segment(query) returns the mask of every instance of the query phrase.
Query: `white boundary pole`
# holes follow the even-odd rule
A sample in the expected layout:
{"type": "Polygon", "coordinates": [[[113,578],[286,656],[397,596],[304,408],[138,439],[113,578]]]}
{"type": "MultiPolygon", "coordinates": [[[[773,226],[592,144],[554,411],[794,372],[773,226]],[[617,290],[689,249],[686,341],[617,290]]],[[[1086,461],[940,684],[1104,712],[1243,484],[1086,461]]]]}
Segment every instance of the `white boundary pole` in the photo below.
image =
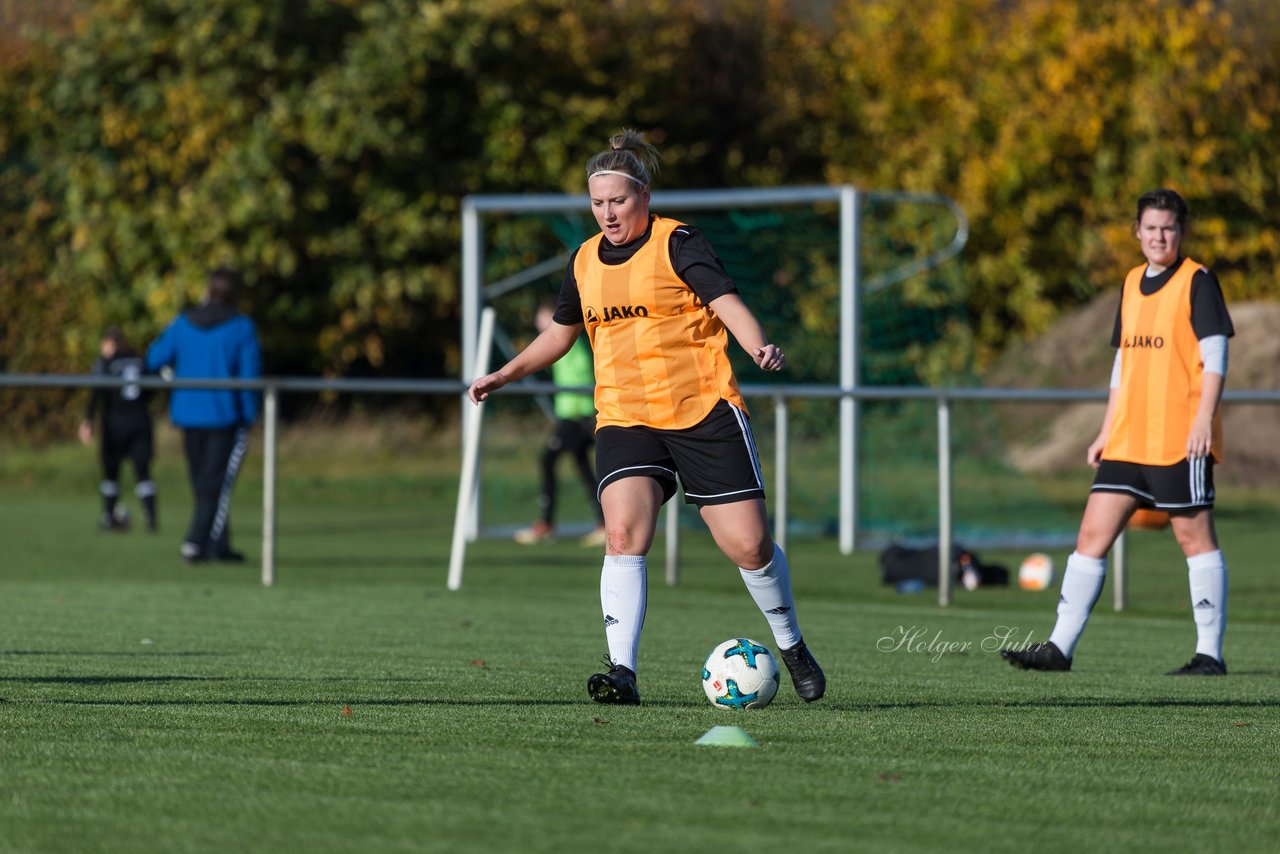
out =
{"type": "MultiPolygon", "coordinates": [[[[448,590],[459,590],[462,583],[467,537],[468,520],[474,512],[474,499],[477,484],[479,449],[484,403],[475,406],[475,411],[469,421],[465,417],[461,419],[464,431],[463,442],[463,454],[447,584],[448,590]]],[[[493,308],[487,307],[481,313],[475,361],[471,376],[472,380],[488,373],[495,312],[493,308]]],[[[469,401],[464,398],[463,407],[470,406],[469,401]]]]}

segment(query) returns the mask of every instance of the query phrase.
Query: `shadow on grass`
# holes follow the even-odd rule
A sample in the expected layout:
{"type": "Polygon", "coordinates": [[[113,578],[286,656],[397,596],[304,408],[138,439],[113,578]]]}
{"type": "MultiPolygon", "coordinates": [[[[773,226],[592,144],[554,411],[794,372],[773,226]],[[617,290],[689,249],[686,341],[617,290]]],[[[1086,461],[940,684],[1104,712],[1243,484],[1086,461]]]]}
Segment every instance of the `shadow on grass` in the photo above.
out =
{"type": "Polygon", "coordinates": [[[107,657],[211,657],[223,655],[226,653],[186,651],[160,652],[132,651],[88,651],[66,650],[0,650],[0,655],[23,656],[61,656],[74,657],[78,656],[107,657]]]}
{"type": "Polygon", "coordinates": [[[425,556],[389,558],[366,555],[356,556],[327,555],[310,557],[277,557],[276,566],[281,569],[296,570],[327,568],[358,569],[415,570],[421,570],[430,566],[430,560],[425,556]]]}
{"type": "MultiPolygon", "coordinates": [[[[278,521],[276,530],[278,536],[304,535],[310,537],[346,536],[352,534],[399,532],[425,532],[429,525],[425,510],[420,514],[398,516],[352,517],[340,520],[310,521],[278,521]]],[[[247,534],[253,530],[248,522],[243,529],[247,534]]],[[[237,525],[237,533],[242,530],[237,525]]],[[[260,525],[256,533],[261,533],[260,525]]]]}
{"type": "Polygon", "coordinates": [[[128,676],[0,676],[0,683],[25,684],[105,685],[141,683],[185,682],[217,682],[238,681],[238,677],[194,676],[177,675],[132,675],[128,676]]]}
{"type": "Polygon", "coordinates": [[[1250,708],[1257,709],[1280,708],[1280,700],[1266,699],[1255,700],[1237,699],[1214,700],[1161,698],[1141,699],[1114,699],[1092,698],[1083,699],[971,702],[953,701],[912,701],[881,703],[837,703],[825,704],[822,708],[844,712],[889,711],[920,709],[996,708],[1023,709],[1120,708],[1250,708]]]}
{"type": "MultiPolygon", "coordinates": [[[[317,706],[386,707],[454,706],[461,707],[527,707],[532,706],[561,707],[584,706],[583,701],[572,699],[557,700],[535,699],[504,699],[478,700],[426,698],[381,699],[377,700],[343,697],[329,699],[134,699],[126,700],[62,698],[22,700],[7,700],[7,702],[42,705],[95,706],[109,707],[120,706],[232,706],[299,707],[317,706]]],[[[687,706],[681,703],[654,703],[646,705],[658,705],[687,706]]]]}

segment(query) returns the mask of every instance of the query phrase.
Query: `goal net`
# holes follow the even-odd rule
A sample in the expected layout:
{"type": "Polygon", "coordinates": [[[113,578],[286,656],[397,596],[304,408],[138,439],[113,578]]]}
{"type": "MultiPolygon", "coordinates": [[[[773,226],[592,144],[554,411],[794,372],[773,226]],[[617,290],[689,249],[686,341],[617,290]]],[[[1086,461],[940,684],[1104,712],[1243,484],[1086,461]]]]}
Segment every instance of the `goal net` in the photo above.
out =
{"type": "MultiPolygon", "coordinates": [[[[747,397],[767,479],[772,486],[774,427],[770,386],[840,387],[842,377],[841,350],[842,252],[857,246],[856,383],[864,387],[970,386],[976,384],[963,266],[957,255],[966,235],[963,215],[944,197],[901,193],[857,193],[856,240],[843,239],[839,188],[801,188],[797,190],[655,193],[652,210],[695,225],[709,238],[748,305],[789,356],[786,373],[761,372],[737,348],[730,348],[741,385],[763,391],[747,397]]],[[[536,304],[557,294],[569,252],[598,231],[585,197],[479,197],[479,281],[472,299],[495,310],[493,365],[500,365],[532,339],[536,304]]],[[[1078,518],[1079,491],[1018,471],[1000,437],[1001,413],[995,404],[968,401],[953,408],[953,531],[964,544],[1053,544],[1068,539],[1078,518]]],[[[937,427],[933,400],[862,401],[858,406],[855,520],[858,547],[877,547],[889,541],[934,540],[938,535],[937,427]]],[[[479,536],[507,537],[536,517],[540,456],[552,415],[549,397],[503,392],[486,407],[476,527],[479,536]]],[[[840,525],[839,400],[796,396],[789,401],[790,467],[787,530],[796,534],[835,535],[840,525]]],[[[582,534],[593,525],[588,499],[570,460],[560,459],[557,519],[562,536],[582,534]]],[[[690,512],[685,524],[699,524],[690,512]]]]}

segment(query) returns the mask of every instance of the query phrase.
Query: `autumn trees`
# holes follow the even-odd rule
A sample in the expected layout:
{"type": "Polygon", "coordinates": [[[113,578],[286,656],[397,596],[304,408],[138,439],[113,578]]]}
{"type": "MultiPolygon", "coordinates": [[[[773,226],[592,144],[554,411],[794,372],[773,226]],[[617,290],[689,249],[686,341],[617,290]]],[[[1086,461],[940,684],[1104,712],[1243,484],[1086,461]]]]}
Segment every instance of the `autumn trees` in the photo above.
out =
{"type": "Polygon", "coordinates": [[[1239,25],[1253,2],[890,0],[581,3],[564,0],[281,0],[102,0],[85,5],[72,30],[13,54],[0,68],[0,370],[82,371],[100,326],[117,322],[144,339],[196,292],[209,265],[229,262],[245,269],[271,372],[440,376],[457,373],[458,207],[468,192],[579,191],[584,158],[623,123],[652,131],[665,153],[664,189],[830,183],[947,193],[961,202],[974,226],[962,268],[980,359],[1047,326],[1059,312],[1112,285],[1133,256],[1127,224],[1137,193],[1160,184],[1182,190],[1198,214],[1191,246],[1217,269],[1230,298],[1277,295],[1279,80],[1265,31],[1239,25]]]}

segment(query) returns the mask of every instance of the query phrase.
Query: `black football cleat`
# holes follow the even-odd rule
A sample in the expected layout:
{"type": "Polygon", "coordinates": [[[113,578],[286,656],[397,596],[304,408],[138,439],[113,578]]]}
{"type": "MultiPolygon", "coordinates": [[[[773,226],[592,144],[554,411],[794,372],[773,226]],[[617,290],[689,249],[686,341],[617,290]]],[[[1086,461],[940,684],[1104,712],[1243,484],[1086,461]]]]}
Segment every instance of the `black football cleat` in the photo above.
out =
{"type": "Polygon", "coordinates": [[[1227,675],[1226,663],[1204,654],[1196,653],[1192,660],[1183,666],[1166,674],[1170,676],[1223,676],[1227,675]]]}
{"type": "Polygon", "coordinates": [[[824,695],[826,683],[825,675],[802,639],[790,649],[781,649],[780,654],[790,674],[797,694],[806,702],[816,701],[824,695]]]}
{"type": "Polygon", "coordinates": [[[1001,656],[1013,666],[1022,669],[1050,671],[1070,671],[1072,659],[1066,657],[1053,642],[1044,642],[1031,645],[1024,649],[1007,649],[1001,650],[1001,656]]]}
{"type": "Polygon", "coordinates": [[[593,701],[604,704],[625,705],[640,705],[640,699],[635,672],[625,666],[613,665],[607,673],[596,673],[589,678],[587,688],[589,695],[593,701]]]}

